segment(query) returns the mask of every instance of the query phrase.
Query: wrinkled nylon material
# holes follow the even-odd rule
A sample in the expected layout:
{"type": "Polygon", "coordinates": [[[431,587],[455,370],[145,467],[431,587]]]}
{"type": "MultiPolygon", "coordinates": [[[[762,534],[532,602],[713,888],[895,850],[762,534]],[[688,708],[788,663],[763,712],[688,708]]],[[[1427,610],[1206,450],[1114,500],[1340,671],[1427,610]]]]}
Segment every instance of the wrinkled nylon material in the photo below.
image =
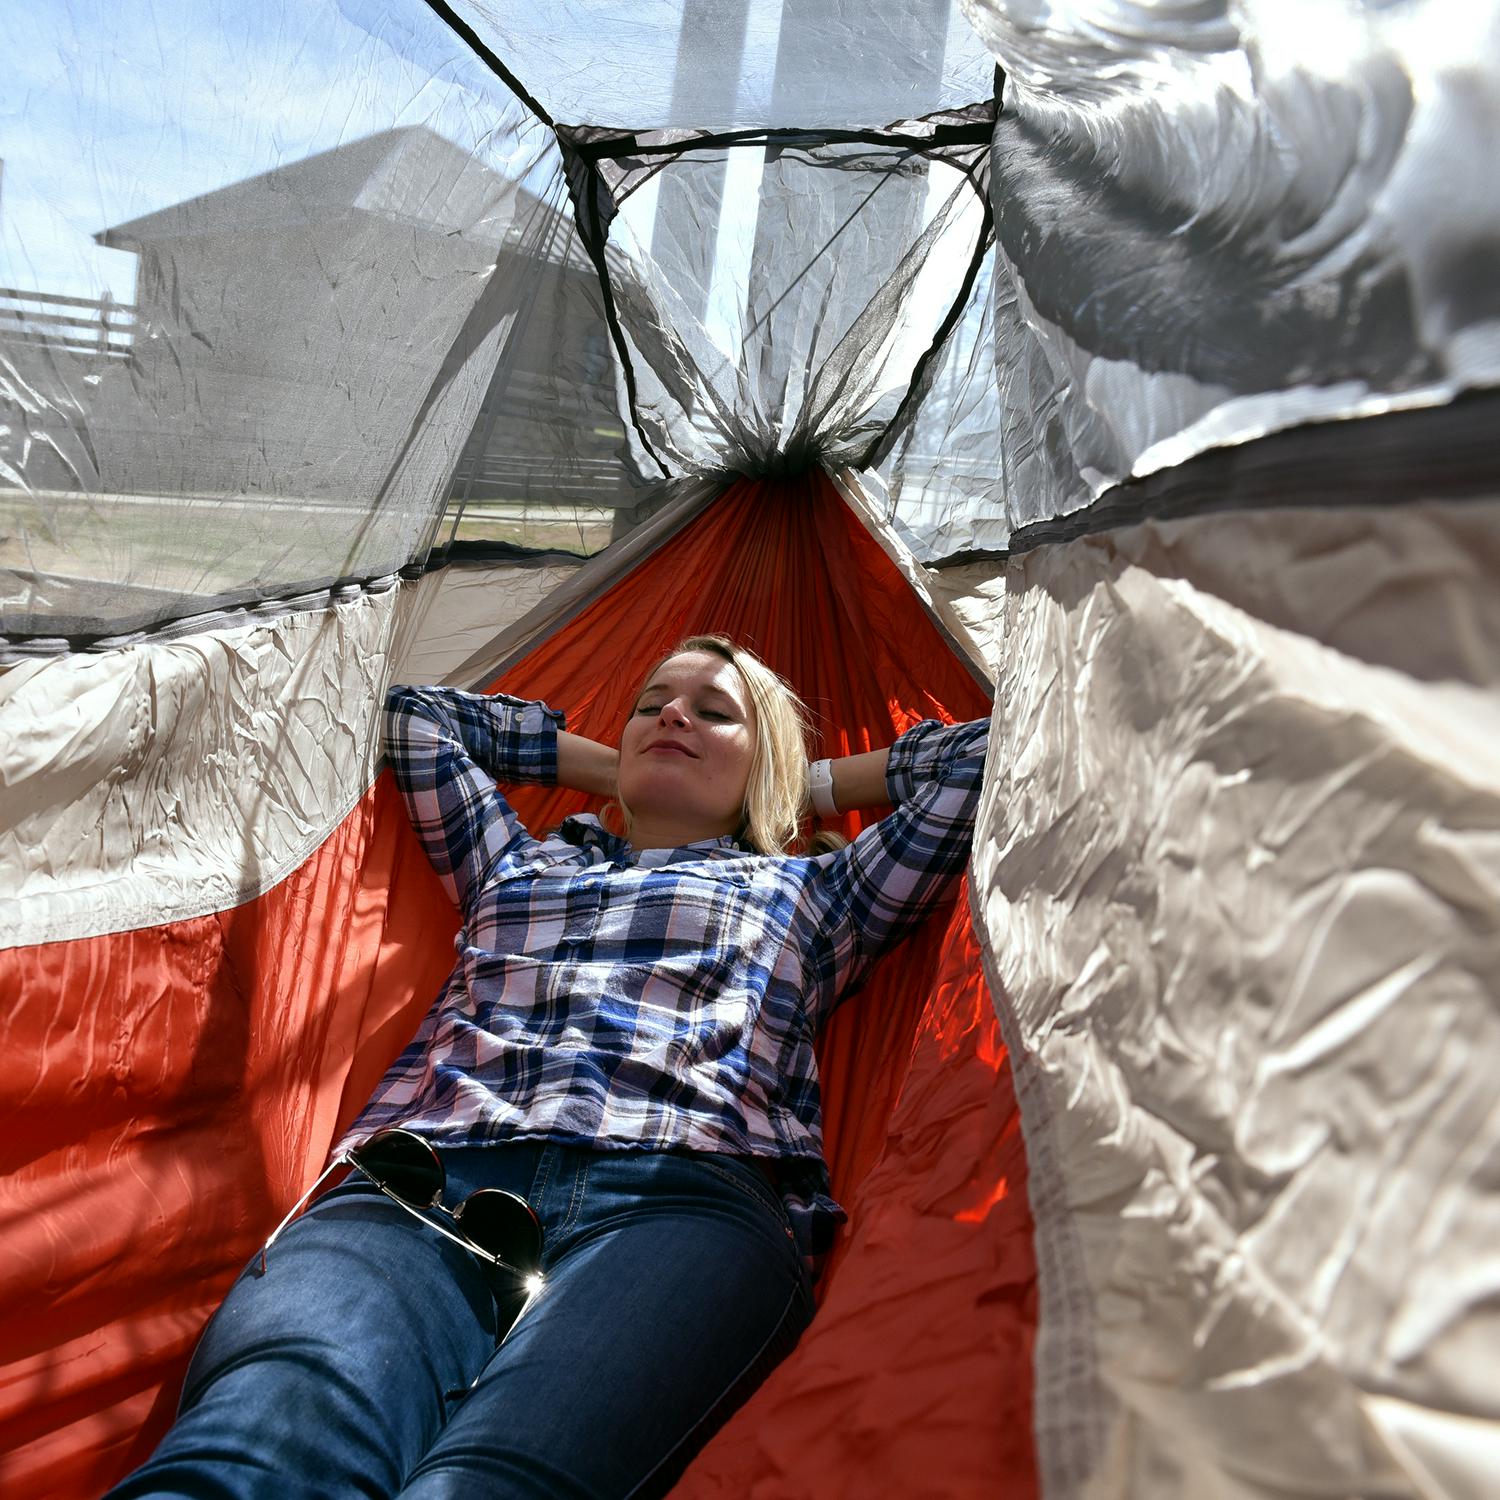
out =
{"type": "Polygon", "coordinates": [[[299,612],[275,623],[92,654],[23,662],[0,676],[0,858],[5,893],[0,945],[34,944],[172,922],[231,908],[269,889],[306,861],[372,783],[379,752],[379,699],[402,610],[395,588],[331,608],[299,612]]]}
{"type": "Polygon", "coordinates": [[[1484,1497],[1494,1492],[1500,1412],[1494,1380],[1497,1113],[1493,1062],[1500,1044],[1500,602],[1500,500],[1419,507],[1227,516],[1149,525],[1025,554],[987,585],[969,579],[969,603],[997,614],[1003,632],[988,784],[975,855],[976,908],[1015,1055],[1036,1218],[1040,1297],[1035,1415],[1047,1496],[1143,1500],[1484,1497]]]}
{"type": "Polygon", "coordinates": [[[1493,6],[1434,0],[1397,6],[1316,3],[1294,17],[1280,3],[1136,4],[1127,0],[1035,6],[1023,0],[964,0],[965,10],[1007,73],[1005,110],[997,122],[992,160],[997,249],[993,311],[1000,400],[1000,476],[1009,529],[1084,509],[1116,483],[1171,467],[1201,452],[1303,423],[1444,403],[1461,390],[1500,382],[1500,298],[1492,272],[1500,223],[1493,98],[1500,67],[1500,15],[1493,6]]]}

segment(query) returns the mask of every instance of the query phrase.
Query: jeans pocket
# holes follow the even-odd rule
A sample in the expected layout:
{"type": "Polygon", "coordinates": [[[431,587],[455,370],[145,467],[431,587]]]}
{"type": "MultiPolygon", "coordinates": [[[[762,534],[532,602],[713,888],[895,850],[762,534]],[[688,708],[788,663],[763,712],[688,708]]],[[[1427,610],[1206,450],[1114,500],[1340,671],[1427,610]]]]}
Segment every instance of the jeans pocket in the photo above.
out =
{"type": "Polygon", "coordinates": [[[753,1199],[775,1217],[778,1223],[790,1233],[790,1226],[784,1204],[760,1170],[749,1162],[737,1157],[704,1155],[696,1158],[708,1171],[753,1199]]]}

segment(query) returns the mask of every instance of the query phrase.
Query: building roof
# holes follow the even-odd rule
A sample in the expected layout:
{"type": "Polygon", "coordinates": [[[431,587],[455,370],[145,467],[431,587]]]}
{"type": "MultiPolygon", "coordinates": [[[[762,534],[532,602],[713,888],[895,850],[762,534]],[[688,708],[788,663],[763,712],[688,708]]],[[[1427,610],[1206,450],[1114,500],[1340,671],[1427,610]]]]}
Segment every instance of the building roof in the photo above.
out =
{"type": "Polygon", "coordinates": [[[425,126],[392,128],[327,150],[100,231],[95,241],[105,247],[137,252],[144,244],[229,231],[263,230],[315,224],[357,210],[445,233],[456,232],[501,244],[513,224],[533,224],[549,207],[528,190],[425,126]]]}

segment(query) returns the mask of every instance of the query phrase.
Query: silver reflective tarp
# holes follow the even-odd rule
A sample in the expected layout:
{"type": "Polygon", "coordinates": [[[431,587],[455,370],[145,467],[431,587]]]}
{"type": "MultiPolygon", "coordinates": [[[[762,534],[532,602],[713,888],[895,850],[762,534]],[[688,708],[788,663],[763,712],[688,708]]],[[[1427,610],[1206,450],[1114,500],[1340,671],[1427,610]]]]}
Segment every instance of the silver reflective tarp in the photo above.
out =
{"type": "Polygon", "coordinates": [[[1029,0],[967,0],[967,10],[1007,72],[1006,107],[995,133],[993,188],[998,252],[997,349],[1004,409],[1005,505],[1013,529],[1082,508],[1119,482],[1168,468],[1210,447],[1244,441],[1299,423],[1438,403],[1500,377],[1500,165],[1495,99],[1500,75],[1500,12],[1493,3],[1447,0],[1385,4],[1327,0],[1306,4],[1033,3],[1029,0]]]}
{"type": "Polygon", "coordinates": [[[1252,511],[1143,524],[994,561],[952,608],[983,618],[997,680],[986,794],[971,878],[1023,1113],[1039,1277],[1035,1420],[1046,1500],[1490,1500],[1500,1474],[1500,1389],[1493,1375],[1500,1330],[1500,1117],[1494,1082],[1500,1035],[1500,498],[1401,506],[1252,511]]]}

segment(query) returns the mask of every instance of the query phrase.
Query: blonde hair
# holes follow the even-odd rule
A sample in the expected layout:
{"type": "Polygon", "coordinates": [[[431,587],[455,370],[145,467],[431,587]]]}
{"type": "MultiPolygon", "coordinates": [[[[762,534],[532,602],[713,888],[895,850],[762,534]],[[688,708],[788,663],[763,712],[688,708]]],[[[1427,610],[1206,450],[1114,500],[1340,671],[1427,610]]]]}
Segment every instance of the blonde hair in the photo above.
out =
{"type": "MultiPolygon", "coordinates": [[[[809,807],[809,716],[806,707],[788,683],[750,651],[720,634],[691,635],[654,663],[641,682],[646,684],[667,660],[693,651],[717,656],[734,666],[747,690],[756,714],[756,738],[738,837],[760,853],[775,855],[799,850],[802,824],[809,807]]],[[[618,804],[628,833],[632,818],[629,810],[621,800],[618,804]]]]}

